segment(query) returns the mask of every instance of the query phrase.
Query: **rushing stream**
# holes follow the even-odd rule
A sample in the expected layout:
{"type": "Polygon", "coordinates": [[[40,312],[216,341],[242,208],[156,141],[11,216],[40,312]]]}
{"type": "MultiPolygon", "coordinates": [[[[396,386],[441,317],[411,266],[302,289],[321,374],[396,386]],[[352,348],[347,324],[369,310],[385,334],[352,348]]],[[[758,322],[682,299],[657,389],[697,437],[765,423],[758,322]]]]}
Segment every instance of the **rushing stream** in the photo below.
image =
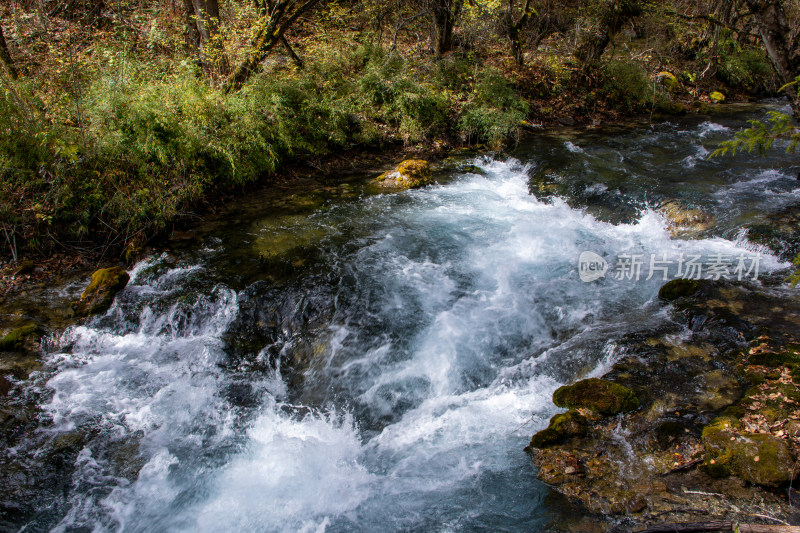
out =
{"type": "Polygon", "coordinates": [[[539,136],[528,139],[508,158],[479,157],[455,161],[432,188],[376,195],[365,174],[324,181],[317,189],[297,192],[288,200],[265,194],[242,202],[238,210],[208,225],[197,239],[135,266],[130,283],[106,315],[65,331],[35,385],[44,403],[37,443],[70,439],[78,458],[61,470],[70,476],[60,487],[41,486],[34,496],[42,507],[23,530],[90,531],[539,531],[559,523],[559,503],[538,480],[523,447],[557,410],[550,400],[554,388],[583,376],[601,375],[618,356],[615,340],[626,333],[669,321],[668,308],[655,298],[663,278],[617,279],[613,272],[589,284],[578,279],[578,256],[587,249],[611,261],[622,254],[671,257],[696,255],[758,258],[760,276],[783,269],[796,245],[765,229],[775,215],[800,204],[799,167],[780,152],[762,159],[747,155],[708,161],[705,156],[749,118],[763,116],[764,109],[755,107],[724,115],[594,133],[539,136]],[[676,238],[657,206],[670,198],[710,214],[714,221],[688,238],[676,238]],[[758,245],[743,226],[763,237],[758,245]]]}

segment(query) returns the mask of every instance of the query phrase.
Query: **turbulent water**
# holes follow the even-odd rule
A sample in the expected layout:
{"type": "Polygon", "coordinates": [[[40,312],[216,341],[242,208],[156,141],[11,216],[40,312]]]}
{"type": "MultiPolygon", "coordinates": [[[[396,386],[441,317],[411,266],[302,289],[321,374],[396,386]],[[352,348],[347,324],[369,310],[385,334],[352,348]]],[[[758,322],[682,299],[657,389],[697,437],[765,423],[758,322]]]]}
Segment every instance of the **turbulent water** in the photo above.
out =
{"type": "Polygon", "coordinates": [[[557,410],[550,400],[554,388],[582,376],[601,374],[618,357],[615,341],[626,333],[669,321],[668,308],[655,298],[663,277],[618,276],[612,269],[600,280],[585,284],[578,275],[578,256],[588,249],[611,262],[624,255],[669,257],[758,257],[760,276],[786,267],[788,241],[769,249],[748,239],[747,223],[756,226],[800,200],[799,169],[785,157],[706,160],[705,156],[747,118],[764,112],[759,108],[733,115],[601,133],[538,137],[525,142],[512,157],[486,157],[457,162],[430,188],[391,194],[371,194],[366,175],[328,184],[319,191],[295,194],[292,206],[257,197],[208,231],[200,241],[136,265],[130,283],[106,315],[64,332],[35,386],[43,397],[42,429],[47,438],[78,434],[75,463],[63,466],[70,477],[59,490],[40,487],[48,503],[24,530],[87,531],[403,531],[544,530],[560,521],[558,500],[538,481],[523,447],[557,410]],[[675,237],[656,206],[670,198],[713,215],[713,223],[691,239],[675,237]],[[540,182],[555,184],[555,194],[534,195],[540,182]]]}

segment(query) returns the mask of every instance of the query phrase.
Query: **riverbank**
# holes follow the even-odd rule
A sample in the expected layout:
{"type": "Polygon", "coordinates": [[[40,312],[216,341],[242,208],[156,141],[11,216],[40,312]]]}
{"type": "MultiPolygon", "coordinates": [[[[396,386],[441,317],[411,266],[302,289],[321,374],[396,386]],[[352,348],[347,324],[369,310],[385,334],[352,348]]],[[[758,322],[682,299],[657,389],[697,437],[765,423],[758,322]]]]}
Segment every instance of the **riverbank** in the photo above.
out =
{"type": "Polygon", "coordinates": [[[551,420],[551,429],[534,436],[529,449],[539,478],[591,514],[633,530],[661,523],[724,521],[771,524],[799,524],[795,492],[787,490],[797,473],[796,462],[800,448],[800,392],[798,344],[800,337],[800,308],[794,295],[779,278],[771,278],[758,285],[724,282],[671,282],[659,291],[665,305],[671,306],[672,323],[657,330],[641,331],[625,337],[616,345],[621,356],[599,381],[586,381],[583,394],[566,387],[560,395],[572,394],[572,410],[551,420]],[[635,405],[599,414],[588,391],[604,383],[616,384],[635,394],[635,405]]]}
{"type": "MultiPolygon", "coordinates": [[[[223,91],[221,74],[183,47],[182,7],[172,4],[169,9],[145,10],[145,6],[105,6],[81,19],[85,6],[43,13],[34,8],[3,9],[4,20],[14,21],[5,33],[19,68],[19,80],[6,80],[9,89],[0,96],[0,119],[9,126],[0,132],[0,157],[3,179],[0,191],[0,220],[3,230],[0,258],[41,259],[57,252],[126,261],[191,219],[217,207],[221,198],[246,195],[254,184],[280,183],[295,164],[315,164],[341,155],[403,150],[428,152],[483,145],[495,150],[515,146],[524,130],[541,131],[555,125],[595,127],[644,113],[649,119],[705,111],[708,104],[776,93],[767,56],[752,44],[717,36],[713,45],[695,36],[707,32],[704,20],[679,19],[657,9],[643,15],[634,33],[619,36],[621,46],[612,45],[602,61],[586,65],[574,55],[585,24],[549,29],[532,48],[510,62],[505,35],[474,41],[440,56],[428,54],[409,27],[423,23],[416,15],[399,23],[391,40],[382,31],[376,35],[364,29],[363,13],[327,5],[314,31],[298,34],[290,45],[304,50],[301,62],[274,54],[240,92],[223,91]],[[653,53],[653,45],[674,44],[669,54],[653,53]],[[662,34],[667,21],[675,32],[662,34]]],[[[226,61],[242,56],[248,48],[241,39],[260,16],[249,2],[224,16],[226,61]]],[[[487,14],[471,9],[461,15],[471,37],[487,14]]],[[[595,13],[568,8],[562,14],[591,25],[595,13]]]]}

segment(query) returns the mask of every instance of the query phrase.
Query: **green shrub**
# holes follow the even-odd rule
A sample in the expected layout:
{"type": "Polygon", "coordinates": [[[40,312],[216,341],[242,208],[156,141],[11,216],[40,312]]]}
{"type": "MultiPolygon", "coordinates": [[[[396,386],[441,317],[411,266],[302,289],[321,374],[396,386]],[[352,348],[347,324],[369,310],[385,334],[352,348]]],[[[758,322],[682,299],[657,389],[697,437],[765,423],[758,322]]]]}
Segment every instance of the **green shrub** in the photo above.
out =
{"type": "Polygon", "coordinates": [[[774,72],[767,56],[763,51],[754,49],[742,49],[733,42],[721,47],[719,58],[717,77],[731,87],[754,93],[764,93],[773,92],[776,88],[774,82],[774,72]]]}
{"type": "Polygon", "coordinates": [[[517,94],[512,84],[498,71],[494,69],[488,69],[479,75],[472,97],[464,107],[459,122],[459,126],[468,137],[484,141],[497,148],[506,140],[518,135],[520,124],[527,116],[529,107],[527,102],[517,94]]]}
{"type": "Polygon", "coordinates": [[[625,109],[632,112],[644,110],[645,106],[651,103],[653,90],[643,70],[638,64],[620,61],[612,61],[602,66],[602,88],[608,99],[620,105],[625,109]]]}

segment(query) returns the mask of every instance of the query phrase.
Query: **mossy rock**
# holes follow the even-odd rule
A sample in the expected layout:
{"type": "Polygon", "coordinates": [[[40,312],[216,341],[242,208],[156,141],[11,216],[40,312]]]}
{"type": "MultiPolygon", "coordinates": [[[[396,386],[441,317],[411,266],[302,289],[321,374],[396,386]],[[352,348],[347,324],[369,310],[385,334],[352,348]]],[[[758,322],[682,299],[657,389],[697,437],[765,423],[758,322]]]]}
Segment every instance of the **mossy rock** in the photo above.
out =
{"type": "Polygon", "coordinates": [[[430,165],[427,161],[419,159],[409,159],[401,162],[394,171],[386,172],[377,177],[375,181],[384,186],[405,189],[422,187],[433,183],[430,165]]]}
{"type": "Polygon", "coordinates": [[[676,92],[680,90],[681,86],[680,82],[675,75],[667,71],[663,71],[658,73],[657,77],[660,82],[672,93],[676,92]]]}
{"type": "Polygon", "coordinates": [[[689,208],[685,207],[675,200],[671,200],[663,203],[658,211],[667,218],[670,223],[670,230],[673,235],[677,235],[684,232],[696,233],[704,231],[708,229],[713,225],[714,221],[713,217],[695,208],[689,208]]]}
{"type": "Polygon", "coordinates": [[[736,378],[719,369],[716,369],[702,375],[698,403],[701,408],[713,411],[718,411],[735,403],[741,396],[742,390],[736,378]]]}
{"type": "Polygon", "coordinates": [[[760,365],[771,368],[787,366],[792,368],[800,363],[800,358],[795,354],[790,351],[781,351],[777,352],[765,351],[759,353],[755,353],[749,356],[749,363],[752,365],[760,365]]]}
{"type": "Polygon", "coordinates": [[[709,114],[711,110],[707,103],[697,100],[692,103],[692,107],[693,107],[696,113],[703,114],[709,114]]]}
{"type": "Polygon", "coordinates": [[[0,351],[18,351],[23,349],[24,342],[26,338],[34,336],[40,336],[41,332],[39,328],[36,324],[29,324],[13,330],[0,339],[0,351]]]}
{"type": "Polygon", "coordinates": [[[540,449],[550,445],[556,444],[572,437],[583,437],[587,432],[587,419],[575,410],[570,410],[564,413],[558,414],[552,417],[547,428],[534,434],[527,449],[539,448],[540,449]]]}
{"type": "Polygon", "coordinates": [[[126,286],[130,278],[128,274],[123,268],[116,266],[111,268],[100,269],[93,273],[90,284],[83,292],[79,301],[75,302],[73,306],[75,310],[76,316],[83,317],[101,313],[108,309],[112,303],[115,295],[126,286]]]}
{"type": "Polygon", "coordinates": [[[660,288],[658,293],[658,297],[663,300],[672,301],[682,297],[691,296],[697,293],[700,289],[702,285],[700,281],[680,278],[669,281],[660,288]]]}
{"type": "Polygon", "coordinates": [[[619,413],[632,411],[638,408],[640,403],[633,391],[622,385],[598,378],[592,378],[579,381],[571,385],[561,387],[554,392],[553,401],[558,407],[575,408],[585,408],[594,410],[603,415],[614,415],[619,413]]]}
{"type": "Polygon", "coordinates": [[[793,462],[789,449],[785,441],[772,435],[736,431],[738,421],[728,417],[719,417],[703,429],[702,438],[706,453],[704,467],[711,476],[722,477],[732,474],[747,482],[768,486],[779,486],[791,481],[793,462]]]}
{"type": "Polygon", "coordinates": [[[658,106],[659,110],[664,114],[671,115],[685,115],[687,111],[686,107],[682,104],[678,102],[667,101],[661,102],[658,106]]]}
{"type": "Polygon", "coordinates": [[[714,91],[709,94],[709,99],[710,99],[712,103],[718,104],[724,102],[726,98],[724,94],[718,91],[714,91]]]}

